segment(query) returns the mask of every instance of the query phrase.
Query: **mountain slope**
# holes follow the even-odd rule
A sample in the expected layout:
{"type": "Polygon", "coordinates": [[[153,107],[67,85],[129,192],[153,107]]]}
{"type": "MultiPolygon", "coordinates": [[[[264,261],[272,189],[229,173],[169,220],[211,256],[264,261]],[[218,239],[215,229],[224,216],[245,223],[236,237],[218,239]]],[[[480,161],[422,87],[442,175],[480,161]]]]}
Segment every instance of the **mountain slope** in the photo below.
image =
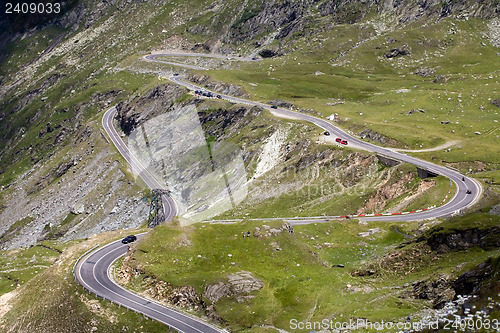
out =
{"type": "MultiPolygon", "coordinates": [[[[268,101],[322,117],[338,114],[340,125],[365,139],[396,148],[421,149],[457,142],[448,148],[413,154],[472,173],[492,186],[498,182],[498,116],[499,2],[463,0],[453,1],[367,1],[333,0],[216,2],[207,0],[185,1],[106,1],[89,0],[65,2],[67,11],[57,18],[27,19],[25,26],[0,16],[0,178],[0,240],[4,249],[31,246],[44,239],[67,241],[86,237],[103,231],[137,227],[145,221],[148,211],[144,199],[148,194],[107,140],[99,125],[102,111],[121,101],[125,124],[138,129],[149,117],[147,109],[137,106],[157,103],[156,115],[165,114],[179,106],[200,107],[196,112],[206,140],[214,146],[225,140],[240,146],[248,181],[254,176],[249,201],[218,215],[222,218],[346,213],[393,209],[402,203],[407,191],[418,191],[422,183],[404,166],[387,170],[378,165],[374,157],[314,143],[321,133],[305,124],[277,120],[259,110],[196,99],[181,90],[162,94],[163,75],[183,71],[178,68],[143,62],[139,57],[154,50],[181,50],[255,56],[263,60],[248,65],[234,61],[208,64],[215,68],[207,73],[190,73],[190,78],[212,87],[221,87],[256,100],[268,101]],[[320,164],[335,167],[336,173],[320,179],[314,172],[320,164]],[[364,190],[345,197],[336,192],[339,184],[354,191],[359,184],[364,190]],[[301,169],[290,178],[286,174],[301,169]]],[[[440,200],[449,185],[438,179],[435,191],[422,199],[421,204],[440,200]]],[[[276,291],[276,299],[285,304],[296,304],[294,291],[284,288],[276,291]]],[[[230,318],[232,302],[226,302],[223,311],[230,318]]],[[[394,231],[384,244],[394,245],[391,239],[402,235],[394,231]]],[[[256,323],[258,316],[245,318],[245,325],[256,323]]],[[[49,281],[51,277],[45,274],[35,281],[49,281]]],[[[201,199],[193,206],[196,210],[204,205],[201,199]]],[[[316,260],[305,250],[306,261],[316,260]]],[[[30,327],[29,317],[22,323],[30,327]]],[[[189,197],[188,190],[178,195],[189,197]]]]}

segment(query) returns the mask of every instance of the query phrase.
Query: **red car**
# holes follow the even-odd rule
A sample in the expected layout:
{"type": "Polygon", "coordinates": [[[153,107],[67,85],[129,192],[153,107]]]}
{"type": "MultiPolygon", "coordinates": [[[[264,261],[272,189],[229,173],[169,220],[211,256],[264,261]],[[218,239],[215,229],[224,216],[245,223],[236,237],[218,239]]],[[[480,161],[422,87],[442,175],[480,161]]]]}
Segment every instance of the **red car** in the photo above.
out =
{"type": "Polygon", "coordinates": [[[335,141],[342,144],[346,145],[348,144],[347,140],[343,140],[340,138],[336,138],[336,139],[335,141]]]}

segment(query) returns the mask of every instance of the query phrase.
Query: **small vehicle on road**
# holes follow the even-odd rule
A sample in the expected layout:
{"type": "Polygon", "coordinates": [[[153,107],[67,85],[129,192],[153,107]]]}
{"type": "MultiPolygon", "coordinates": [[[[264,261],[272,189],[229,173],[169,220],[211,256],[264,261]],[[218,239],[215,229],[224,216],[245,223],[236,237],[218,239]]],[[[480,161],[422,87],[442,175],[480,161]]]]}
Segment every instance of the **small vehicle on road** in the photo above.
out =
{"type": "Polygon", "coordinates": [[[213,93],[211,92],[204,91],[200,91],[199,94],[200,96],[209,97],[209,98],[214,97],[213,93]]]}
{"type": "Polygon", "coordinates": [[[179,76],[179,73],[174,73],[173,76],[179,76]]]}
{"type": "Polygon", "coordinates": [[[331,134],[327,131],[325,131],[324,134],[325,136],[329,136],[331,134]]]}
{"type": "Polygon", "coordinates": [[[334,140],[338,143],[346,145],[348,144],[347,140],[344,140],[340,138],[336,138],[336,140],[334,140]]]}
{"type": "Polygon", "coordinates": [[[272,109],[276,109],[279,108],[275,105],[272,105],[271,107],[272,109]]]}
{"type": "Polygon", "coordinates": [[[215,96],[219,99],[222,99],[222,96],[220,95],[215,96]]]}
{"type": "Polygon", "coordinates": [[[471,194],[471,192],[472,191],[468,190],[467,189],[466,194],[471,194]]]}
{"type": "Polygon", "coordinates": [[[135,241],[136,241],[137,237],[134,235],[129,235],[125,237],[122,241],[123,244],[126,244],[131,243],[135,241]]]}

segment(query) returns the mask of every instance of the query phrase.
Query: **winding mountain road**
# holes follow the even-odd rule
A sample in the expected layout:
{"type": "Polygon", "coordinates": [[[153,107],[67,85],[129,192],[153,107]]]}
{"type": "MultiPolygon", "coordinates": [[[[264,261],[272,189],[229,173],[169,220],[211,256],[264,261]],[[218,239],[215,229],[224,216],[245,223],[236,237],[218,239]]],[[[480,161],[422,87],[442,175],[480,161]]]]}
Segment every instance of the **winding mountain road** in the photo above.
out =
{"type": "MultiPolygon", "coordinates": [[[[151,189],[166,189],[166,187],[149,172],[133,154],[129,149],[126,143],[122,139],[116,130],[113,124],[113,120],[117,111],[115,106],[106,111],[102,119],[102,125],[109,137],[120,153],[130,165],[135,174],[137,174],[146,184],[151,189]]],[[[164,214],[167,222],[177,215],[178,209],[176,204],[172,197],[164,195],[162,195],[162,199],[164,214]]]]}
{"type": "MultiPolygon", "coordinates": [[[[456,185],[457,190],[454,196],[445,204],[432,209],[422,211],[409,214],[401,214],[373,216],[369,217],[363,216],[363,220],[406,221],[411,221],[451,216],[460,212],[476,203],[480,197],[482,192],[482,188],[479,182],[473,178],[467,177],[452,169],[419,159],[393,149],[381,147],[364,141],[349,134],[345,131],[326,120],[316,117],[283,108],[274,109],[268,104],[214,92],[216,94],[220,95],[222,99],[235,103],[241,103],[260,107],[268,110],[275,115],[309,122],[329,132],[334,136],[340,137],[347,140],[351,146],[404,162],[409,163],[438,175],[442,175],[450,179],[456,185]]],[[[143,56],[143,60],[154,62],[164,63],[189,69],[206,70],[206,68],[173,62],[168,62],[156,59],[159,57],[167,57],[171,56],[182,57],[199,57],[199,54],[177,52],[175,53],[157,53],[143,56]]],[[[207,90],[207,89],[182,80],[183,75],[171,75],[169,80],[179,85],[181,85],[191,90],[207,90]]],[[[243,61],[258,61],[253,58],[204,54],[200,56],[207,57],[237,59],[243,61]]]]}
{"type": "MultiPolygon", "coordinates": [[[[111,265],[128,251],[128,245],[115,241],[90,253],[76,263],[74,270],[75,277],[84,288],[97,295],[157,320],[180,332],[193,333],[201,332],[208,333],[225,331],[195,318],[139,296],[125,289],[114,282],[110,272],[111,265]]],[[[458,187],[455,195],[445,204],[430,210],[404,215],[362,217],[366,220],[409,221],[450,216],[471,206],[480,198],[482,191],[480,184],[474,179],[465,176],[454,170],[412,157],[394,150],[377,146],[359,139],[323,119],[282,108],[273,109],[267,104],[214,92],[227,101],[261,107],[279,116],[307,121],[334,135],[348,140],[350,145],[398,160],[409,163],[432,172],[449,178],[458,187]]],[[[151,189],[165,189],[164,185],[150,173],[130,151],[114,127],[113,120],[117,112],[116,108],[112,107],[106,111],[102,119],[102,125],[116,147],[133,169],[151,189]]],[[[159,60],[156,58],[169,56],[184,57],[210,57],[222,59],[235,59],[243,61],[257,61],[254,59],[231,56],[183,53],[159,53],[143,56],[144,60],[167,64],[197,70],[206,70],[203,67],[159,60]]],[[[172,197],[162,196],[164,214],[168,220],[177,215],[178,210],[175,202],[172,197]]],[[[182,80],[183,76],[179,75],[171,75],[168,80],[192,90],[208,90],[182,80]]],[[[308,221],[296,221],[295,224],[324,222],[318,218],[308,221]]]]}
{"type": "MultiPolygon", "coordinates": [[[[163,323],[179,332],[192,333],[219,333],[224,331],[199,319],[167,307],[156,302],[149,300],[127,290],[114,282],[110,268],[115,261],[126,254],[128,250],[128,245],[122,243],[118,240],[96,250],[91,253],[78,262],[74,270],[75,277],[84,288],[93,293],[101,297],[145,315],[163,323]]],[[[137,237],[143,237],[143,234],[137,237]]]]}

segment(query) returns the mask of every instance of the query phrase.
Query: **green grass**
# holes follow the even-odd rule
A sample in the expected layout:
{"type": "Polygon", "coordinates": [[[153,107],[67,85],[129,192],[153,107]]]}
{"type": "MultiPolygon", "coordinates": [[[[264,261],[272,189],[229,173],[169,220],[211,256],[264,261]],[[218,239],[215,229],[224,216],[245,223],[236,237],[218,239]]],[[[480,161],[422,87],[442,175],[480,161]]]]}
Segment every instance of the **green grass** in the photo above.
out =
{"type": "MultiPolygon", "coordinates": [[[[239,71],[224,70],[210,71],[210,75],[219,80],[242,85],[255,99],[265,101],[278,98],[292,102],[299,107],[314,110],[325,116],[337,112],[343,121],[342,126],[358,133],[364,128],[369,128],[396,140],[399,146],[414,149],[428,148],[453,140],[460,140],[459,147],[453,147],[450,152],[444,150],[423,155],[448,162],[480,160],[487,163],[498,164],[500,160],[498,152],[498,132],[491,132],[497,124],[492,121],[498,118],[499,109],[488,102],[497,97],[498,70],[493,64],[497,62],[496,47],[479,45],[476,27],[484,24],[478,20],[457,23],[460,33],[451,41],[446,37],[451,25],[448,19],[416,30],[412,27],[392,33],[393,37],[410,45],[412,52],[410,56],[389,60],[383,56],[387,49],[402,43],[384,45],[387,35],[372,39],[350,52],[338,61],[341,65],[332,66],[328,63],[340,50],[341,41],[348,39],[356,40],[357,27],[342,27],[317,37],[330,37],[321,48],[314,48],[309,52],[296,51],[282,57],[264,60],[256,64],[242,64],[239,71]],[[423,66],[437,68],[436,75],[445,75],[449,80],[445,83],[432,83],[433,77],[426,78],[415,75],[412,71],[423,66]],[[329,106],[330,98],[346,100],[344,104],[329,106]],[[411,109],[424,109],[425,113],[417,112],[407,114],[411,109]],[[481,52],[469,52],[479,46],[481,52]],[[325,75],[312,75],[319,70],[325,75]],[[451,121],[446,125],[440,121],[451,121]],[[475,135],[476,130],[483,134],[475,135]],[[442,58],[439,53],[447,55],[442,58]]],[[[296,45],[298,49],[305,41],[297,40],[296,45]]]]}
{"type": "MultiPolygon", "coordinates": [[[[255,297],[240,303],[232,296],[220,299],[215,305],[217,312],[234,332],[259,332],[255,325],[270,325],[283,329],[290,329],[290,319],[317,321],[327,318],[339,321],[362,317],[373,321],[388,320],[399,320],[430,305],[426,301],[398,297],[405,289],[404,284],[434,276],[438,272],[456,276],[493,256],[500,255],[498,248],[488,251],[478,248],[472,248],[466,251],[454,251],[437,256],[428,251],[424,243],[411,244],[397,250],[395,246],[403,241],[403,236],[393,230],[396,226],[402,232],[411,234],[418,226],[417,222],[406,223],[374,222],[367,226],[359,225],[356,220],[338,222],[320,223],[294,227],[294,235],[284,232],[276,236],[242,238],[242,232],[253,231],[256,226],[266,231],[262,224],[279,228],[282,222],[246,222],[229,225],[206,224],[180,228],[173,225],[161,225],[139,242],[129,263],[140,268],[142,272],[130,286],[140,291],[143,278],[152,277],[165,281],[174,286],[193,286],[198,293],[203,293],[207,285],[227,281],[227,275],[246,270],[264,283],[264,288],[250,294],[255,297]],[[375,265],[377,273],[370,277],[353,276],[352,274],[368,264],[375,265]],[[366,238],[358,236],[359,232],[377,227],[383,231],[366,238]],[[344,264],[345,268],[331,268],[336,264],[344,264]],[[273,250],[277,244],[281,251],[273,250]],[[357,292],[348,288],[360,288],[357,292]]],[[[485,228],[498,224],[498,216],[492,223],[489,216],[479,214],[462,217],[456,217],[432,230],[455,230],[459,224],[463,229],[480,225],[485,228]]]]}
{"type": "MultiPolygon", "coordinates": [[[[0,162],[1,179],[0,184],[5,185],[12,183],[17,177],[46,156],[50,156],[55,151],[54,141],[61,128],[72,129],[76,122],[84,123],[105,107],[104,101],[93,103],[92,99],[99,94],[104,94],[112,90],[119,92],[111,99],[111,103],[115,103],[133,94],[142,92],[153,84],[158,84],[155,74],[141,74],[115,70],[114,66],[127,57],[159,43],[165,37],[161,32],[171,19],[170,13],[174,6],[183,11],[187,4],[170,3],[159,9],[148,4],[139,7],[131,13],[118,11],[113,5],[94,24],[93,28],[98,27],[113,15],[117,17],[111,31],[96,36],[94,40],[83,47],[82,40],[69,46],[75,48],[68,56],[77,58],[77,67],[66,62],[67,57],[53,56],[44,62],[37,70],[33,79],[20,85],[2,100],[2,108],[5,112],[3,122],[4,126],[0,126],[0,148],[3,152],[0,162]],[[15,112],[15,116],[9,116],[9,111],[17,105],[25,92],[39,88],[44,80],[54,74],[66,75],[60,82],[50,85],[47,91],[23,108],[15,112]],[[56,130],[39,138],[39,133],[44,130],[49,122],[56,130]],[[112,31],[119,31],[127,36],[118,43],[114,43],[116,36],[112,31]],[[136,28],[151,11],[155,13],[146,25],[136,28]],[[40,97],[48,97],[46,102],[40,101],[40,97]],[[148,37],[154,32],[155,38],[148,37]]],[[[65,31],[51,27],[42,30],[15,42],[8,46],[9,57],[0,66],[0,73],[5,74],[2,83],[8,84],[13,78],[12,74],[18,67],[26,64],[48,45],[54,37],[65,31]]],[[[70,38],[81,32],[86,35],[83,28],[66,37],[70,38]]]]}
{"type": "Polygon", "coordinates": [[[260,13],[261,11],[260,9],[256,8],[245,8],[240,18],[235,21],[232,26],[234,28],[236,28],[250,19],[254,17],[260,13]]]}
{"type": "Polygon", "coordinates": [[[31,222],[35,219],[34,218],[30,216],[28,216],[24,218],[17,221],[13,224],[5,231],[3,235],[0,236],[0,241],[4,242],[2,243],[8,242],[8,240],[15,236],[20,230],[26,226],[31,222]]]}
{"type": "Polygon", "coordinates": [[[15,72],[21,68],[25,64],[32,62],[37,58],[39,54],[52,44],[53,40],[58,36],[66,32],[67,31],[52,25],[42,30],[36,31],[32,37],[8,43],[3,51],[6,54],[10,54],[9,58],[0,63],[0,75],[5,76],[15,72]]]}
{"type": "MultiPolygon", "coordinates": [[[[82,121],[88,121],[98,113],[107,108],[107,99],[97,102],[90,102],[100,94],[116,91],[116,95],[110,98],[111,103],[115,103],[129,94],[140,93],[158,82],[155,76],[143,74],[138,75],[125,71],[115,73],[101,74],[91,79],[86,79],[86,75],[92,72],[95,67],[85,72],[77,73],[63,83],[56,85],[42,96],[48,97],[48,104],[38,99],[20,112],[12,120],[14,125],[7,129],[0,129],[0,133],[4,135],[14,135],[12,131],[17,127],[23,126],[28,129],[21,139],[10,146],[0,162],[0,167],[4,171],[0,177],[0,184],[7,185],[13,181],[34,164],[52,154],[58,147],[53,143],[64,127],[69,132],[68,124],[78,117],[82,121]],[[41,110],[47,110],[49,105],[55,112],[43,113],[42,118],[34,122],[35,116],[41,110]],[[48,123],[54,130],[41,136],[40,133],[46,130],[48,123]],[[78,83],[87,82],[87,87],[78,88],[78,83]],[[14,162],[8,160],[8,153],[13,154],[14,162]],[[75,90],[74,95],[69,92],[75,90]]],[[[67,133],[65,143],[69,137],[67,133]]]]}
{"type": "Polygon", "coordinates": [[[13,290],[22,285],[48,268],[59,256],[61,251],[69,245],[55,242],[44,242],[39,245],[26,249],[1,251],[0,262],[1,269],[0,270],[0,296],[13,290]]]}
{"type": "MultiPolygon", "coordinates": [[[[17,331],[27,329],[38,332],[89,331],[95,326],[99,332],[174,332],[162,323],[148,319],[141,315],[127,309],[95,297],[84,290],[73,278],[71,269],[77,258],[93,245],[93,241],[68,244],[64,244],[63,254],[59,258],[57,263],[47,268],[39,269],[33,277],[22,286],[18,288],[17,296],[9,301],[13,308],[2,318],[2,327],[11,331],[17,331]]],[[[11,262],[10,266],[18,265],[20,273],[26,271],[22,265],[26,265],[26,259],[35,258],[41,263],[52,264],[59,253],[39,246],[21,252],[8,254],[11,257],[4,257],[4,252],[1,259],[11,262]]],[[[112,239],[123,237],[121,232],[109,234],[98,241],[102,244],[112,239]]],[[[53,242],[43,242],[45,246],[60,248],[61,244],[53,242]]],[[[34,269],[27,271],[26,276],[33,273],[34,269]]]]}
{"type": "MultiPolygon", "coordinates": [[[[356,233],[366,228],[358,226],[354,221],[295,227],[295,235],[283,233],[276,237],[258,239],[254,237],[242,239],[242,232],[263,225],[249,222],[235,225],[200,225],[184,228],[161,225],[144,240],[139,243],[133,258],[144,264],[145,275],[151,275],[169,282],[174,286],[191,285],[201,294],[205,285],[225,280],[225,275],[243,270],[251,272],[256,277],[264,281],[264,288],[255,294],[256,298],[248,302],[238,303],[232,298],[223,300],[216,305],[218,313],[231,324],[232,328],[238,331],[256,324],[271,324],[283,328],[291,318],[304,318],[317,302],[322,311],[333,311],[333,313],[345,313],[354,311],[359,305],[354,296],[349,296],[344,292],[332,293],[333,290],[342,290],[351,279],[347,270],[329,267],[329,265],[343,263],[350,268],[365,257],[365,250],[354,244],[362,240],[356,233]],[[329,241],[334,247],[317,250],[312,246],[329,241]],[[283,251],[273,251],[270,242],[277,242],[283,251]],[[180,240],[188,238],[192,246],[179,246],[180,240]],[[323,266],[323,262],[328,263],[327,267],[323,266]]],[[[391,231],[389,224],[380,223],[376,225],[388,230],[366,241],[370,244],[368,252],[379,253],[385,246],[401,240],[402,236],[391,231]]],[[[265,223],[271,227],[280,226],[280,222],[265,223]]]]}
{"type": "Polygon", "coordinates": [[[491,228],[499,225],[500,221],[500,216],[491,214],[484,212],[474,212],[464,216],[456,217],[451,218],[448,222],[441,227],[436,227],[434,232],[445,233],[450,233],[451,231],[475,229],[480,230],[490,229],[491,228]]]}

